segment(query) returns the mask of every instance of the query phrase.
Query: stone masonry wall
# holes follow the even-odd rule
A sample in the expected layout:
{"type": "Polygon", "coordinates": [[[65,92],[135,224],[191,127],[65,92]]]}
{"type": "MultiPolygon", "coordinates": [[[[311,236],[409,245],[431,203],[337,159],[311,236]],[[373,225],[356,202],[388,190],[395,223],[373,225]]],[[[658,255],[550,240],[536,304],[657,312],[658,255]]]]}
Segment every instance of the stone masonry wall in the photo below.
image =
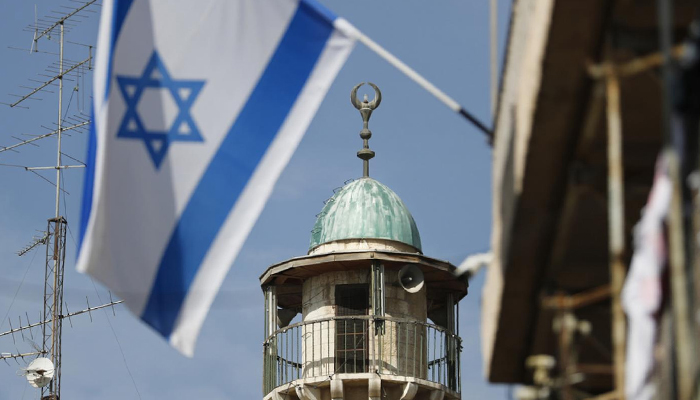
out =
{"type": "MultiPolygon", "coordinates": [[[[336,332],[341,322],[323,320],[336,316],[335,287],[339,285],[370,283],[370,261],[366,270],[350,271],[331,271],[309,279],[303,285],[302,319],[307,323],[302,331],[301,343],[303,358],[303,377],[333,375],[338,369],[335,362],[336,348],[336,332]],[[312,320],[318,322],[309,324],[312,320]]],[[[367,359],[368,372],[378,371],[387,374],[425,377],[427,372],[425,327],[413,323],[384,321],[384,331],[381,335],[371,321],[357,323],[366,334],[362,339],[367,350],[354,355],[363,360],[367,359]]],[[[386,316],[425,323],[427,311],[425,287],[417,293],[407,293],[398,283],[398,271],[385,270],[386,316]]],[[[356,371],[352,367],[349,372],[356,371]]]]}

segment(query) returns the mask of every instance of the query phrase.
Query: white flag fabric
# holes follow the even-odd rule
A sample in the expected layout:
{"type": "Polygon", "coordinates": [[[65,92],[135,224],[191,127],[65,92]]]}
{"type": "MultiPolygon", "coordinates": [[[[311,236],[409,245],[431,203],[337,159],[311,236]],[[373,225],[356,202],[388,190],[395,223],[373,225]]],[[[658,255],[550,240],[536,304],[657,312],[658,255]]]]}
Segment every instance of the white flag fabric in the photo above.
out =
{"type": "Polygon", "coordinates": [[[653,185],[641,219],[634,228],[634,251],[629,272],[622,291],[622,304],[628,318],[629,326],[628,331],[625,388],[626,398],[630,400],[652,400],[655,395],[655,389],[651,381],[654,364],[654,349],[657,333],[657,315],[661,306],[663,296],[662,287],[662,277],[667,258],[667,248],[664,228],[672,196],[672,183],[668,174],[668,159],[663,153],[657,161],[653,185]]]}
{"type": "Polygon", "coordinates": [[[266,202],[279,175],[291,157],[332,82],[354,45],[356,30],[311,0],[104,0],[100,25],[94,84],[93,117],[83,200],[78,269],[97,279],[123,299],[130,310],[170,341],[182,353],[191,357],[202,324],[219,287],[266,202]]]}

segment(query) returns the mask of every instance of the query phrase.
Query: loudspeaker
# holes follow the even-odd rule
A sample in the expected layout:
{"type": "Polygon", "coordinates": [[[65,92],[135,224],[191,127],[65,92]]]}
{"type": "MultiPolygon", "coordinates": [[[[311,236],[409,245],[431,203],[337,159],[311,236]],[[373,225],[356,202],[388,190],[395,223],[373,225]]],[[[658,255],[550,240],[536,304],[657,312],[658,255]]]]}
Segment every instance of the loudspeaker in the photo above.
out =
{"type": "Polygon", "coordinates": [[[279,328],[283,328],[289,325],[290,321],[299,313],[293,309],[282,308],[277,310],[277,324],[279,328]]]}
{"type": "Polygon", "coordinates": [[[424,285],[424,276],[420,268],[413,264],[408,264],[401,268],[399,272],[398,277],[399,283],[403,289],[410,293],[416,293],[421,290],[424,285]]]}

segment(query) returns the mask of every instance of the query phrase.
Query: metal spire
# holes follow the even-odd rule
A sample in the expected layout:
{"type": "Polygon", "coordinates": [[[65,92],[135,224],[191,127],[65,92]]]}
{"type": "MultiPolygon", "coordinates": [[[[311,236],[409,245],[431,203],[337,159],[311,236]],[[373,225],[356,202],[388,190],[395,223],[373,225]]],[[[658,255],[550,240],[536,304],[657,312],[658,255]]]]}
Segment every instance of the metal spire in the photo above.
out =
{"type": "Polygon", "coordinates": [[[376,85],[370,82],[367,83],[375,90],[375,98],[370,102],[365,94],[364,99],[361,103],[357,98],[357,90],[365,83],[363,82],[354,87],[351,92],[351,102],[355,108],[359,110],[363,120],[363,128],[360,133],[360,136],[363,140],[363,149],[357,152],[357,157],[363,160],[363,177],[369,177],[369,160],[375,156],[375,152],[369,149],[368,140],[371,138],[372,134],[368,127],[368,122],[374,109],[375,109],[381,104],[381,92],[376,85]]]}

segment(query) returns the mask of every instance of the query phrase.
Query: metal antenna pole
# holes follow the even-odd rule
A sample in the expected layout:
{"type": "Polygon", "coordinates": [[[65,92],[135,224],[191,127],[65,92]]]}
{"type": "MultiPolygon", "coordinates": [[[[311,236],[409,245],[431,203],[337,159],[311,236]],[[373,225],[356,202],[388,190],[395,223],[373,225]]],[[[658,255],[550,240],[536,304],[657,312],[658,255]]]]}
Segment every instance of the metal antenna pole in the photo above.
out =
{"type": "Polygon", "coordinates": [[[62,141],[64,132],[72,130],[82,131],[91,121],[81,115],[63,116],[63,93],[64,79],[72,80],[69,75],[75,70],[77,80],[81,75],[81,67],[86,64],[91,67],[92,45],[85,45],[89,51],[88,58],[79,62],[64,58],[65,36],[74,25],[67,19],[74,17],[86,17],[81,12],[97,2],[97,0],[79,0],[80,6],[67,13],[52,11],[62,17],[49,17],[51,21],[40,22],[37,18],[31,28],[34,35],[32,50],[36,52],[39,40],[59,31],[59,44],[58,63],[52,63],[45,71],[51,75],[39,74],[48,78],[41,81],[29,79],[40,84],[34,87],[19,86],[30,90],[24,95],[11,95],[18,98],[13,104],[2,103],[12,108],[17,107],[28,108],[20,104],[30,99],[41,100],[36,98],[39,94],[52,93],[50,86],[58,85],[58,117],[56,129],[46,127],[50,132],[30,138],[8,146],[0,146],[0,152],[9,151],[45,138],[56,135],[57,139],[56,163],[50,166],[25,167],[25,171],[56,169],[56,190],[54,215],[47,221],[47,229],[41,238],[35,238],[34,242],[20,251],[19,255],[25,254],[40,244],[46,244],[46,249],[42,320],[34,324],[30,323],[27,317],[27,324],[22,324],[17,328],[0,334],[2,336],[26,330],[31,334],[31,328],[41,326],[42,332],[41,348],[32,353],[28,352],[4,353],[0,354],[0,360],[13,359],[36,355],[49,358],[54,366],[54,377],[47,386],[41,387],[40,400],[60,400],[62,352],[62,322],[64,318],[77,315],[120,303],[111,301],[109,304],[93,307],[74,313],[63,313],[63,299],[67,221],[61,214],[61,192],[66,192],[62,187],[62,169],[84,167],[81,161],[76,160],[80,165],[62,165],[62,141]]]}
{"type": "Polygon", "coordinates": [[[58,76],[59,84],[58,107],[57,136],[57,147],[58,145],[57,154],[56,179],[56,191],[55,214],[55,218],[59,217],[60,194],[61,160],[62,114],[63,77],[63,58],[64,36],[64,23],[60,22],[60,33],[59,68],[59,72],[58,76]]]}
{"type": "Polygon", "coordinates": [[[61,364],[61,357],[63,289],[64,266],[65,256],[66,220],[62,217],[49,219],[47,230],[49,234],[46,253],[43,321],[52,321],[43,325],[43,333],[42,352],[48,356],[54,364],[54,377],[50,384],[42,389],[41,399],[57,400],[60,396],[61,364]]]}
{"type": "Polygon", "coordinates": [[[42,398],[60,399],[61,359],[62,307],[63,301],[63,285],[65,250],[65,234],[67,222],[60,214],[61,174],[62,105],[63,85],[64,22],[60,20],[59,59],[59,69],[58,80],[59,84],[58,103],[57,143],[56,180],[55,216],[48,224],[48,232],[53,233],[53,243],[47,243],[47,251],[44,300],[44,320],[51,320],[49,333],[44,324],[44,346],[42,350],[47,351],[46,344],[48,338],[50,342],[50,349],[48,353],[55,368],[54,378],[50,384],[42,389],[42,398]]]}

